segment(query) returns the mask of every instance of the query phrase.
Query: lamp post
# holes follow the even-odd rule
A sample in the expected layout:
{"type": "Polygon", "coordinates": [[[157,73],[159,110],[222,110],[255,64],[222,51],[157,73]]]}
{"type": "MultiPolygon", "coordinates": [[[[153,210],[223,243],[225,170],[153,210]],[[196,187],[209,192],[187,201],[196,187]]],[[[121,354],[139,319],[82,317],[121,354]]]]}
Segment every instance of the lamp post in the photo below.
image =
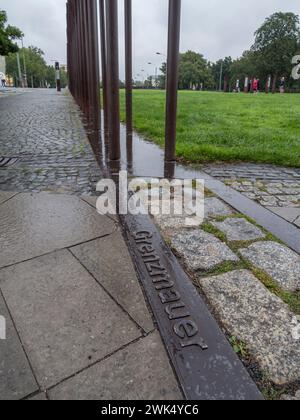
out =
{"type": "Polygon", "coordinates": [[[21,87],[24,88],[24,79],[23,79],[21,71],[20,58],[19,51],[16,55],[17,60],[17,64],[19,77],[19,88],[21,83],[21,87]]]}
{"type": "Polygon", "coordinates": [[[21,39],[22,49],[23,62],[24,72],[24,87],[28,87],[27,76],[27,69],[25,55],[23,40],[23,36],[21,39]]]}
{"type": "Polygon", "coordinates": [[[121,158],[120,137],[120,115],[119,92],[119,56],[118,33],[118,0],[106,0],[105,4],[106,6],[106,24],[107,46],[107,90],[108,112],[108,126],[110,146],[109,155],[111,161],[117,161],[121,158]]]}
{"type": "Polygon", "coordinates": [[[56,84],[57,92],[61,92],[61,87],[60,70],[60,66],[59,62],[55,62],[56,81],[56,84]]]}
{"type": "Polygon", "coordinates": [[[220,74],[219,85],[219,91],[222,91],[222,87],[223,71],[223,59],[221,62],[220,74]]]}
{"type": "MultiPolygon", "coordinates": [[[[159,52],[155,52],[157,53],[155,54],[163,57],[166,59],[166,64],[167,62],[167,56],[163,53],[159,52]]],[[[156,67],[156,78],[157,82],[156,82],[158,86],[158,76],[157,74],[158,72],[156,67]]]]}

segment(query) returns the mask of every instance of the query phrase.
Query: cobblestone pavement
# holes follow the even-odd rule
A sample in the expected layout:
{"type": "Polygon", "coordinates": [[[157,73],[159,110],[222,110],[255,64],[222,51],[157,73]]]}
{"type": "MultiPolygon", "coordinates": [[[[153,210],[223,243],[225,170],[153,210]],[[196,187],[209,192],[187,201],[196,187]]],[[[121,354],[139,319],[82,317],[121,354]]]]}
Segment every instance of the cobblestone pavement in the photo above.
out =
{"type": "Polygon", "coordinates": [[[53,90],[42,90],[30,90],[16,95],[12,94],[0,99],[0,157],[14,158],[8,166],[0,167],[0,190],[5,191],[29,191],[33,192],[46,191],[82,194],[93,194],[95,186],[101,175],[81,121],[79,111],[72,98],[67,94],[58,94],[53,90]]]}
{"type": "MultiPolygon", "coordinates": [[[[266,397],[274,399],[295,399],[299,398],[300,378],[300,256],[281,243],[264,229],[235,211],[213,194],[206,190],[204,220],[198,221],[198,217],[185,214],[181,215],[154,215],[154,220],[160,229],[163,236],[170,245],[202,295],[204,294],[217,317],[222,328],[226,331],[234,348],[238,352],[266,397]],[[194,219],[194,224],[189,223],[194,219]]],[[[178,204],[174,193],[173,198],[175,202],[171,208],[177,209],[181,205],[181,195],[178,204]]],[[[293,171],[288,176],[293,177],[293,171]]]]}
{"type": "Polygon", "coordinates": [[[286,220],[295,224],[300,227],[300,169],[287,168],[268,165],[240,163],[239,164],[205,165],[204,170],[211,175],[223,181],[227,184],[248,197],[258,202],[286,220]]]}

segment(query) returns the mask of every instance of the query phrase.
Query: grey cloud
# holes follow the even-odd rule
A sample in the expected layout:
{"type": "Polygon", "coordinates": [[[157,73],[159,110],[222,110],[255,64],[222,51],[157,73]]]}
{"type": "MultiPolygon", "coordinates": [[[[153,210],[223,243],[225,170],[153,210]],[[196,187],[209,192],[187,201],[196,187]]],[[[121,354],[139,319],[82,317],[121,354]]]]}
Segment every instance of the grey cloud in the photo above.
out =
{"type": "MultiPolygon", "coordinates": [[[[212,61],[230,55],[234,58],[240,56],[245,49],[249,48],[253,41],[254,32],[267,16],[277,11],[290,11],[300,14],[299,0],[251,0],[247,2],[239,0],[182,0],[182,24],[181,51],[192,49],[202,53],[208,59],[212,61]]],[[[25,45],[36,45],[45,51],[47,61],[57,59],[66,62],[65,0],[9,0],[9,2],[0,1],[0,8],[5,9],[8,13],[10,23],[18,26],[25,32],[25,45]]],[[[141,73],[141,69],[145,69],[145,73],[154,74],[155,67],[159,67],[164,59],[154,54],[158,51],[166,54],[167,42],[167,24],[168,0],[133,0],[134,58],[134,75],[141,73]],[[149,61],[153,65],[147,65],[149,61]]],[[[121,78],[124,78],[124,54],[123,1],[119,0],[120,10],[120,58],[121,78]]]]}

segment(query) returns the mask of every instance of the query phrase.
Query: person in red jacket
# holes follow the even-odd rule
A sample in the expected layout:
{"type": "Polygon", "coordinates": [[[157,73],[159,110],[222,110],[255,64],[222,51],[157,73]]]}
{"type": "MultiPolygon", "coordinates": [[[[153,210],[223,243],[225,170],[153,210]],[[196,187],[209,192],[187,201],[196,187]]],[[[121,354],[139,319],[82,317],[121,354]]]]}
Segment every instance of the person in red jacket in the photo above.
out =
{"type": "Polygon", "coordinates": [[[253,83],[252,88],[254,93],[257,94],[258,92],[258,80],[255,78],[253,81],[253,83]]]}

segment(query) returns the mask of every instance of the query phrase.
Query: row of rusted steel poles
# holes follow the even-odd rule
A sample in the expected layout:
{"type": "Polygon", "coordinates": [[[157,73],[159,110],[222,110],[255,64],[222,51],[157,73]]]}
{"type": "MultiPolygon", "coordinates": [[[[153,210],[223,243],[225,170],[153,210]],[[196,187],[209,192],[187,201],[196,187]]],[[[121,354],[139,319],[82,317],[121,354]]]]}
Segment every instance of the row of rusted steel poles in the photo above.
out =
{"type": "MultiPolygon", "coordinates": [[[[68,0],[67,8],[68,62],[70,91],[89,120],[96,125],[100,119],[100,90],[98,26],[97,0],[68,0]]],[[[99,0],[100,40],[101,53],[104,129],[109,151],[108,156],[111,161],[117,161],[121,158],[120,135],[119,64],[118,17],[118,0],[99,0]]],[[[175,161],[176,153],[176,131],[178,75],[180,29],[181,0],[169,0],[168,44],[167,77],[165,156],[166,162],[175,161]]],[[[132,0],[124,0],[125,20],[125,67],[126,89],[126,114],[127,142],[131,142],[133,126],[132,97],[133,82],[132,67],[132,0]]]]}
{"type": "Polygon", "coordinates": [[[100,82],[99,59],[98,30],[97,5],[97,0],[68,0],[67,5],[67,41],[69,84],[70,91],[79,105],[86,118],[90,128],[96,129],[100,129],[100,82]]]}

